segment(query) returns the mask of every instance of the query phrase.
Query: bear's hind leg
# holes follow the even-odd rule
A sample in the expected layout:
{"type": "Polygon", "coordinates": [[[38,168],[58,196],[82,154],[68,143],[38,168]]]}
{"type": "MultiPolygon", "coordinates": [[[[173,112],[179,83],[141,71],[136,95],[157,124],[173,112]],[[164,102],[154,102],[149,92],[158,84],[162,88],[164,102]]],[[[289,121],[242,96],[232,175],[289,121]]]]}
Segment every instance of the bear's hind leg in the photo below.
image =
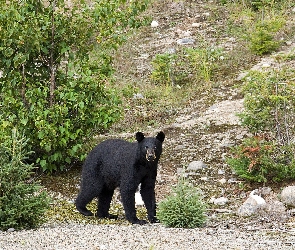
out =
{"type": "Polygon", "coordinates": [[[98,197],[98,201],[97,216],[99,218],[103,218],[116,219],[119,217],[116,215],[109,214],[110,204],[115,190],[109,189],[106,187],[104,187],[100,193],[98,197]]]}
{"type": "MultiPolygon", "coordinates": [[[[86,208],[87,204],[91,202],[95,197],[98,197],[102,189],[101,185],[98,185],[99,182],[96,182],[96,186],[92,184],[91,186],[87,184],[81,185],[81,189],[77,198],[75,202],[77,210],[82,214],[86,216],[92,216],[94,215],[91,211],[86,208]]],[[[92,182],[87,182],[90,183],[92,182]]]]}

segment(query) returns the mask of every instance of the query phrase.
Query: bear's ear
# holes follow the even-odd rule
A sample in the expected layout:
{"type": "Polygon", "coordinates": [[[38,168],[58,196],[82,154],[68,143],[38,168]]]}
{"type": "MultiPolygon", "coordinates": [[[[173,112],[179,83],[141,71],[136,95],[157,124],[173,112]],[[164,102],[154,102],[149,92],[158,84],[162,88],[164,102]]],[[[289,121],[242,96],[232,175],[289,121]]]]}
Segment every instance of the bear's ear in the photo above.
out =
{"type": "Polygon", "coordinates": [[[143,133],[141,132],[137,132],[136,135],[136,139],[139,143],[140,142],[145,138],[143,133]]]}
{"type": "Polygon", "coordinates": [[[165,138],[165,135],[162,131],[158,133],[156,137],[159,141],[163,142],[165,138]]]}

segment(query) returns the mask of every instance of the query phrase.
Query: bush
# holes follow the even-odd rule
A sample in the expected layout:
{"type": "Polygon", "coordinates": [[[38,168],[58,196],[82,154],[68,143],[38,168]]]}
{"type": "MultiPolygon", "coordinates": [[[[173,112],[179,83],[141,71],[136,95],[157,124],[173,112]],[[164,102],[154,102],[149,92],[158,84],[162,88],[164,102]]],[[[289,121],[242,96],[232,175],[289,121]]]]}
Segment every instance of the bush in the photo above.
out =
{"type": "Polygon", "coordinates": [[[31,153],[27,151],[27,140],[20,136],[14,128],[10,136],[6,136],[0,132],[0,166],[1,164],[0,173],[0,229],[5,230],[9,228],[19,229],[36,227],[38,225],[44,220],[44,213],[49,206],[49,199],[46,192],[42,191],[41,186],[29,179],[35,167],[31,164],[27,164],[26,161],[28,157],[31,153]]]}
{"type": "Polygon", "coordinates": [[[200,78],[199,79],[206,82],[210,82],[211,81],[216,69],[219,67],[218,63],[223,60],[224,60],[224,53],[222,49],[218,48],[211,47],[205,48],[188,48],[187,51],[188,59],[190,63],[191,71],[195,76],[196,79],[200,78]]]}
{"type": "Polygon", "coordinates": [[[125,40],[127,31],[142,24],[146,21],[136,18],[146,7],[147,1],[137,1],[127,2],[123,0],[109,1],[92,1],[91,7],[84,1],[73,1],[67,6],[68,1],[62,0],[45,1],[27,0],[19,1],[13,0],[0,2],[0,67],[2,75],[0,79],[0,127],[10,129],[16,127],[29,139],[29,147],[36,153],[30,156],[31,160],[39,164],[43,170],[51,171],[61,169],[77,160],[81,160],[85,155],[82,149],[82,145],[95,134],[111,126],[120,116],[120,101],[113,91],[107,89],[105,84],[110,82],[110,78],[113,72],[111,52],[125,40]]]}
{"type": "Polygon", "coordinates": [[[187,76],[187,74],[184,62],[182,59],[181,55],[172,53],[173,54],[166,53],[164,54],[157,54],[153,60],[152,61],[153,70],[151,75],[151,79],[157,84],[165,84],[163,85],[169,86],[182,85],[184,82],[187,76]]]}
{"type": "Polygon", "coordinates": [[[284,24],[284,20],[277,19],[279,20],[274,20],[269,22],[263,21],[265,22],[258,22],[255,26],[255,28],[250,35],[250,50],[256,54],[259,55],[270,53],[278,49],[282,42],[280,41],[275,40],[274,36],[276,32],[280,30],[284,24]]]}
{"type": "Polygon", "coordinates": [[[281,70],[275,70],[271,72],[265,72],[253,71],[248,74],[242,87],[242,90],[245,95],[244,105],[246,110],[239,115],[243,125],[249,128],[252,133],[257,134],[269,131],[273,132],[273,138],[276,138],[278,145],[288,145],[292,143],[292,139],[295,135],[295,120],[294,116],[295,110],[295,97],[294,95],[295,83],[294,79],[295,75],[295,71],[292,69],[286,69],[282,68],[281,70]]]}
{"type": "Polygon", "coordinates": [[[232,150],[233,156],[226,161],[241,178],[251,181],[260,182],[275,181],[273,182],[295,179],[295,163],[294,159],[295,145],[294,141],[295,135],[295,122],[294,118],[295,108],[295,100],[294,96],[295,84],[294,79],[295,71],[288,69],[283,69],[280,71],[276,70],[272,72],[261,72],[253,71],[247,76],[243,87],[243,91],[245,95],[244,105],[246,110],[239,115],[243,125],[247,127],[255,136],[244,140],[241,145],[236,146],[232,150]]]}
{"type": "Polygon", "coordinates": [[[186,228],[193,228],[202,226],[206,220],[206,214],[205,216],[206,207],[201,197],[199,190],[185,182],[184,180],[180,180],[182,181],[173,189],[174,193],[167,197],[166,200],[160,202],[159,205],[157,215],[158,219],[165,225],[169,227],[186,228]]]}
{"type": "Polygon", "coordinates": [[[235,173],[242,178],[248,181],[255,182],[262,182],[264,183],[269,181],[276,182],[291,180],[295,178],[295,172],[294,147],[290,146],[281,146],[274,144],[275,142],[267,140],[266,138],[255,136],[257,137],[249,138],[243,141],[241,145],[232,148],[232,153],[234,157],[227,159],[227,163],[231,166],[235,173]]]}
{"type": "Polygon", "coordinates": [[[195,81],[198,82],[210,82],[215,72],[214,72],[218,67],[218,62],[224,59],[224,54],[222,49],[210,47],[209,48],[189,48],[183,49],[175,53],[171,54],[167,53],[163,54],[157,54],[152,62],[153,70],[151,76],[152,80],[156,83],[160,84],[164,84],[173,86],[178,85],[180,86],[186,83],[195,81]]]}

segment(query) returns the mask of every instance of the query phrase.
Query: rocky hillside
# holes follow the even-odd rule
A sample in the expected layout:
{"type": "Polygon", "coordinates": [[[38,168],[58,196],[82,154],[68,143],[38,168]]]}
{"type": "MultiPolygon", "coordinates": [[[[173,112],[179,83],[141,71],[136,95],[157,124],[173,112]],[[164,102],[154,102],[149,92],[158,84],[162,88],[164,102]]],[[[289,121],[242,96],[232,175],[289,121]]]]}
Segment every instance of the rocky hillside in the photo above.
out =
{"type": "MultiPolygon", "coordinates": [[[[125,120],[120,124],[124,129],[124,122],[135,125],[135,132],[138,125],[137,118],[144,122],[138,127],[143,128],[150,134],[154,134],[159,130],[164,130],[167,136],[158,178],[157,193],[159,200],[163,199],[175,184],[180,176],[185,175],[194,183],[203,190],[205,199],[210,204],[208,225],[217,225],[222,224],[228,227],[240,227],[267,228],[284,223],[290,219],[293,212],[286,209],[276,196],[280,194],[280,189],[294,183],[284,183],[280,185],[271,185],[266,193],[261,191],[262,185],[248,183],[238,178],[225,162],[230,147],[238,144],[242,139],[251,136],[247,129],[241,126],[237,114],[243,110],[243,97],[236,86],[242,85],[242,80],[249,70],[270,71],[284,67],[294,68],[294,60],[281,61],[276,58],[294,55],[295,40],[292,25],[295,18],[295,8],[290,5],[286,10],[286,28],[277,35],[282,42],[280,48],[273,53],[261,56],[254,55],[247,47],[247,42],[241,38],[236,29],[246,16],[235,13],[246,11],[247,6],[231,7],[219,4],[215,1],[167,1],[161,2],[155,1],[151,11],[153,22],[140,33],[128,41],[128,45],[121,49],[116,62],[119,81],[135,86],[132,98],[126,100],[131,105],[126,113],[125,120]],[[183,91],[191,92],[181,100],[174,100],[173,94],[147,102],[148,91],[153,91],[150,77],[153,69],[151,63],[157,54],[170,53],[176,53],[185,47],[197,48],[205,45],[211,48],[222,48],[227,62],[219,61],[220,65],[212,81],[204,83],[203,88],[182,86],[183,91]],[[245,213],[242,205],[250,195],[251,191],[255,190],[267,200],[267,209],[259,210],[254,206],[253,210],[256,218],[236,217],[237,214],[248,214],[248,209],[245,213]],[[128,52],[132,59],[126,62],[126,56],[128,52]],[[151,120],[155,122],[150,126],[144,126],[151,120]],[[158,107],[152,107],[156,103],[160,103],[158,107]]],[[[130,131],[130,127],[120,136],[131,137],[134,131],[130,131]]]]}

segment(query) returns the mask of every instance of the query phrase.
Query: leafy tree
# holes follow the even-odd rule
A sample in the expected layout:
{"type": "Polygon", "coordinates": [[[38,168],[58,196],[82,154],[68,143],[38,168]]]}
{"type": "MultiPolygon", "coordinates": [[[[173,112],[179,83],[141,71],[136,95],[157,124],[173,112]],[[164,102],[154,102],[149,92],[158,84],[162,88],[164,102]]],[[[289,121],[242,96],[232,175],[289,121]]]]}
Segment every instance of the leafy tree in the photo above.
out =
{"type": "Polygon", "coordinates": [[[16,127],[30,139],[28,146],[36,153],[30,158],[39,164],[44,170],[51,171],[62,168],[76,159],[82,159],[84,155],[81,149],[85,140],[102,129],[106,129],[120,117],[119,98],[110,90],[105,87],[113,73],[111,53],[126,39],[129,30],[138,27],[144,23],[145,19],[137,16],[147,8],[148,1],[104,0],[91,1],[91,5],[84,1],[76,1],[52,0],[48,1],[36,0],[13,0],[0,2],[0,76],[0,103],[1,107],[0,116],[0,127],[8,129],[16,127]]]}

